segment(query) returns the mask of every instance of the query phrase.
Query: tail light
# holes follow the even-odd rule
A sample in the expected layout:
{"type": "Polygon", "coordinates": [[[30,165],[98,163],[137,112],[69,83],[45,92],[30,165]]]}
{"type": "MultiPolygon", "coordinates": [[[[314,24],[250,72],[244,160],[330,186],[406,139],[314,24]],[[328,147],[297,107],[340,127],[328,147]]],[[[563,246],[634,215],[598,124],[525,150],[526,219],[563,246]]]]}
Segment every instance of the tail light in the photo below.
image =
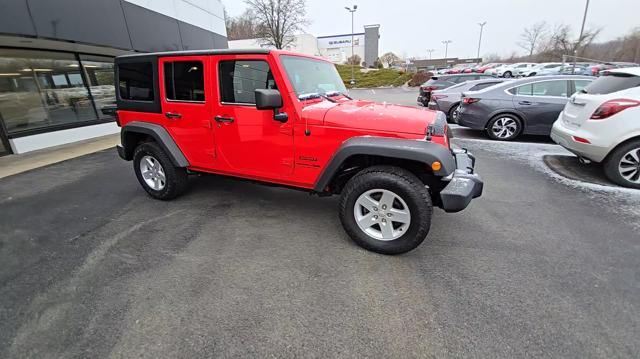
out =
{"type": "Polygon", "coordinates": [[[472,98],[466,97],[463,99],[463,103],[466,104],[472,104],[477,102],[481,100],[477,98],[472,98]]]}
{"type": "Polygon", "coordinates": [[[598,120],[605,119],[622,111],[628,108],[640,106],[640,101],[628,99],[613,99],[615,100],[610,100],[604,103],[597,108],[591,116],[590,118],[594,120],[598,120]]]}
{"type": "Polygon", "coordinates": [[[436,100],[441,99],[447,97],[446,95],[432,95],[431,98],[432,99],[436,100]]]}
{"type": "Polygon", "coordinates": [[[425,86],[421,87],[422,90],[426,92],[429,92],[434,90],[437,88],[434,86],[425,86]]]}

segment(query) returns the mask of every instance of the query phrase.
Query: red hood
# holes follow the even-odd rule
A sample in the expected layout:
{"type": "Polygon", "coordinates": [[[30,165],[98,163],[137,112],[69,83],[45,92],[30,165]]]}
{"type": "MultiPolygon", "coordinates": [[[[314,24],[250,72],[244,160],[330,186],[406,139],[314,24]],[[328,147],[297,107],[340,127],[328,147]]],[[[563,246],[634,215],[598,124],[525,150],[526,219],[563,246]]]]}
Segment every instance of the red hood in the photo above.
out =
{"type": "Polygon", "coordinates": [[[436,112],[429,109],[375,102],[363,100],[352,100],[333,103],[326,101],[318,102],[305,106],[302,111],[302,117],[311,123],[322,124],[326,126],[388,132],[406,133],[424,135],[428,125],[434,122],[436,117],[436,112]]]}

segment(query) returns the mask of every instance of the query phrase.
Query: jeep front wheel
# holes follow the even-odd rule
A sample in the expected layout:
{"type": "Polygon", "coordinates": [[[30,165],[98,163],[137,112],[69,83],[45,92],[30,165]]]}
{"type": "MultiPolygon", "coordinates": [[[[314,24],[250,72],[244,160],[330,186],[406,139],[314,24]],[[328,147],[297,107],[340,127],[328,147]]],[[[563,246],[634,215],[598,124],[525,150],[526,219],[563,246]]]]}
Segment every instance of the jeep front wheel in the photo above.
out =
{"type": "Polygon", "coordinates": [[[138,180],[147,193],[154,198],[162,200],[169,200],[175,198],[186,190],[188,181],[186,169],[174,166],[170,159],[156,143],[148,142],[140,145],[135,149],[133,157],[133,164],[135,173],[138,180]]]}
{"type": "Polygon", "coordinates": [[[343,189],[340,201],[340,218],[344,228],[349,235],[357,244],[366,249],[383,254],[399,254],[407,252],[415,248],[422,243],[429,232],[432,212],[432,205],[430,195],[424,184],[412,173],[400,168],[388,166],[377,166],[363,170],[351,179],[343,189]]]}

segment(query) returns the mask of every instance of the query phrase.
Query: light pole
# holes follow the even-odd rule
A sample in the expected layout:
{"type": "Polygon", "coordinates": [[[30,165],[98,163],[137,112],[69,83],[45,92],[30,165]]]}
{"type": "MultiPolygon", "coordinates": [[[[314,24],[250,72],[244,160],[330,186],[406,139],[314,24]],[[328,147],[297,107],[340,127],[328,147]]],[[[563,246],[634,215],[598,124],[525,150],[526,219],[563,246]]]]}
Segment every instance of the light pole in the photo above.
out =
{"type": "Polygon", "coordinates": [[[480,26],[480,32],[478,45],[477,58],[478,60],[480,57],[480,52],[482,37],[483,31],[483,27],[487,24],[487,20],[483,22],[477,24],[480,26]]]}
{"type": "Polygon", "coordinates": [[[436,51],[434,50],[436,49],[428,49],[426,50],[429,54],[429,58],[431,61],[432,57],[432,52],[436,51]]]}
{"type": "MultiPolygon", "coordinates": [[[[351,38],[352,56],[351,54],[352,61],[355,59],[354,54],[354,13],[355,13],[357,9],[357,5],[353,5],[353,8],[347,7],[344,8],[351,13],[351,38]]],[[[353,85],[355,84],[355,65],[356,64],[352,63],[352,75],[350,83],[353,85]]]]}
{"type": "Polygon", "coordinates": [[[578,46],[579,46],[581,41],[582,41],[584,30],[586,20],[589,6],[589,0],[586,0],[585,8],[582,22],[580,34],[578,40],[578,44],[576,44],[576,47],[574,51],[574,59],[571,73],[574,74],[577,60],[577,56],[578,46]]]}
{"type": "Polygon", "coordinates": [[[445,64],[446,66],[448,50],[448,46],[451,42],[452,44],[452,40],[443,40],[442,42],[445,46],[445,54],[444,58],[445,60],[445,64]]]}

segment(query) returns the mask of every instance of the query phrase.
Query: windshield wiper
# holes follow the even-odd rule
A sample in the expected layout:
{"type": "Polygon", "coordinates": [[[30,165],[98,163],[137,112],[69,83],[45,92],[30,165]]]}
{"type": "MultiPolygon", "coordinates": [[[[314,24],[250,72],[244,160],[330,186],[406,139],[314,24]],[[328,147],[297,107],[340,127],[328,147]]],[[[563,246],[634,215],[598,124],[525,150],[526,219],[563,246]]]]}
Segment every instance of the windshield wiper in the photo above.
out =
{"type": "Polygon", "coordinates": [[[333,103],[334,103],[338,102],[336,100],[331,98],[324,94],[314,93],[305,93],[307,94],[302,94],[298,96],[298,99],[301,100],[305,100],[321,98],[325,99],[333,103]]]}
{"type": "Polygon", "coordinates": [[[333,91],[325,93],[326,96],[331,97],[332,97],[340,95],[350,100],[353,100],[353,98],[352,98],[345,93],[340,91],[333,91]]]}

